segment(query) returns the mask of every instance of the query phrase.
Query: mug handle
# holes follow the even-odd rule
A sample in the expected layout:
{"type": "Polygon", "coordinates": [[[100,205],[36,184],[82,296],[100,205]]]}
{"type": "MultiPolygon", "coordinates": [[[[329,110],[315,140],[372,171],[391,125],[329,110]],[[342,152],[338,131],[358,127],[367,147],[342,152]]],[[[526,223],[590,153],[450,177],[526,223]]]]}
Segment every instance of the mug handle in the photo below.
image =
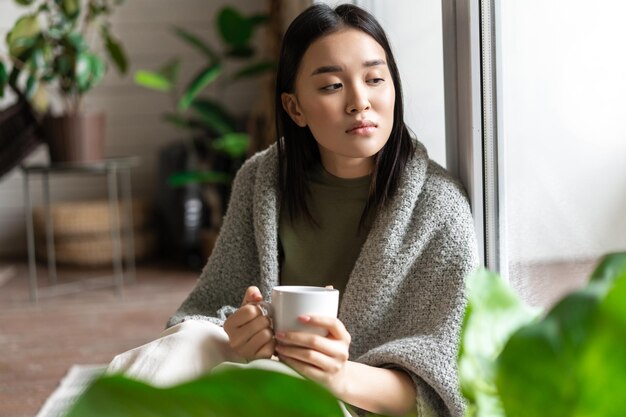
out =
{"type": "Polygon", "coordinates": [[[266,301],[258,301],[260,302],[255,302],[251,304],[257,305],[260,309],[263,315],[268,317],[273,320],[274,312],[274,311],[273,307],[271,303],[266,301]]]}

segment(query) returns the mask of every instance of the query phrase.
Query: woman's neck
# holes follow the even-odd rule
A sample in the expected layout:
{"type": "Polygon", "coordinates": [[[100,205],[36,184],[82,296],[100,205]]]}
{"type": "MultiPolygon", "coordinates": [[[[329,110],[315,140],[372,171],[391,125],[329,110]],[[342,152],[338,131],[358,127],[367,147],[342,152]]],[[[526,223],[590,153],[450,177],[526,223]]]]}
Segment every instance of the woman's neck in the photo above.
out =
{"type": "Polygon", "coordinates": [[[333,155],[333,157],[329,157],[322,152],[321,153],[321,161],[322,165],[326,171],[336,177],[348,179],[364,177],[371,174],[373,167],[373,158],[371,157],[360,158],[344,157],[333,155]]]}

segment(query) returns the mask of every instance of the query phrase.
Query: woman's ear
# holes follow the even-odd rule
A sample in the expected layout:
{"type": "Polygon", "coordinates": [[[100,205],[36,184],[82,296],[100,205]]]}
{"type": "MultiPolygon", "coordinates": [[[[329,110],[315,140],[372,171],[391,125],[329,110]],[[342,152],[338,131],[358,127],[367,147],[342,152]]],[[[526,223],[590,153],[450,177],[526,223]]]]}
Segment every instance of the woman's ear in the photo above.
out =
{"type": "Polygon", "coordinates": [[[288,93],[281,93],[281,99],[283,108],[294,122],[300,127],[304,127],[307,125],[305,116],[302,113],[296,97],[294,94],[288,93]]]}

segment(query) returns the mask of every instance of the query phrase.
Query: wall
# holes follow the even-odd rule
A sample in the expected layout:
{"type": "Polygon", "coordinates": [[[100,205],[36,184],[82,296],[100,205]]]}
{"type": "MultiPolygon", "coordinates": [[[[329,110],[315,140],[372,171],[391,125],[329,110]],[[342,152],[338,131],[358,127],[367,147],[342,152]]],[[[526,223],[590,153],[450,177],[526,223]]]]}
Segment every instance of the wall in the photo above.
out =
{"type": "MultiPolygon", "coordinates": [[[[131,66],[128,77],[122,78],[113,70],[108,73],[103,83],[87,96],[85,107],[88,111],[105,110],[108,118],[106,155],[111,156],[136,155],[141,156],[141,165],[133,171],[133,191],[136,196],[151,197],[155,191],[154,183],[157,170],[157,157],[159,148],[169,142],[183,139],[181,132],[160,121],[160,114],[171,109],[171,104],[167,96],[145,90],[134,85],[132,81],[132,73],[139,68],[156,68],[170,57],[179,56],[185,62],[181,73],[182,79],[190,79],[202,61],[201,56],[172,35],[169,29],[173,26],[180,26],[199,34],[213,44],[218,45],[212,24],[216,13],[225,3],[231,4],[245,12],[263,12],[266,3],[252,0],[213,1],[197,0],[129,0],[117,10],[113,20],[114,33],[121,39],[129,56],[131,66]]],[[[0,257],[23,255],[26,247],[23,205],[22,176],[16,170],[0,179],[0,257]]],[[[52,180],[52,199],[67,200],[105,197],[104,183],[92,179],[87,181],[69,177],[59,177],[52,180]]],[[[257,83],[250,80],[233,87],[221,97],[230,109],[239,114],[243,114],[255,104],[257,83]]],[[[5,48],[4,41],[7,32],[25,9],[17,6],[13,0],[0,0],[0,48],[5,48]]],[[[29,161],[46,161],[47,155],[42,147],[30,157],[29,161]]],[[[36,205],[40,200],[40,186],[38,181],[32,181],[32,194],[36,205]]],[[[6,100],[0,107],[6,106],[6,100]]]]}

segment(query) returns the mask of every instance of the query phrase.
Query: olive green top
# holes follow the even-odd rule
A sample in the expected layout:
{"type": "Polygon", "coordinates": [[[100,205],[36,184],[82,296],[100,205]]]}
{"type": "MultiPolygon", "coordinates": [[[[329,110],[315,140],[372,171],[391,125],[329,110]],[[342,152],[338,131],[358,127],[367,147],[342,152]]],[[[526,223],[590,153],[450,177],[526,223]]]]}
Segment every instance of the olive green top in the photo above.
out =
{"type": "Polygon", "coordinates": [[[287,210],[284,204],[280,213],[278,234],[281,253],[280,285],[306,285],[321,286],[332,285],[343,294],[348,279],[367,236],[367,230],[359,231],[359,224],[367,199],[370,180],[370,176],[351,179],[338,178],[328,172],[319,164],[308,176],[309,194],[307,198],[307,204],[311,214],[320,227],[313,225],[302,216],[298,216],[291,224],[287,210]]]}

